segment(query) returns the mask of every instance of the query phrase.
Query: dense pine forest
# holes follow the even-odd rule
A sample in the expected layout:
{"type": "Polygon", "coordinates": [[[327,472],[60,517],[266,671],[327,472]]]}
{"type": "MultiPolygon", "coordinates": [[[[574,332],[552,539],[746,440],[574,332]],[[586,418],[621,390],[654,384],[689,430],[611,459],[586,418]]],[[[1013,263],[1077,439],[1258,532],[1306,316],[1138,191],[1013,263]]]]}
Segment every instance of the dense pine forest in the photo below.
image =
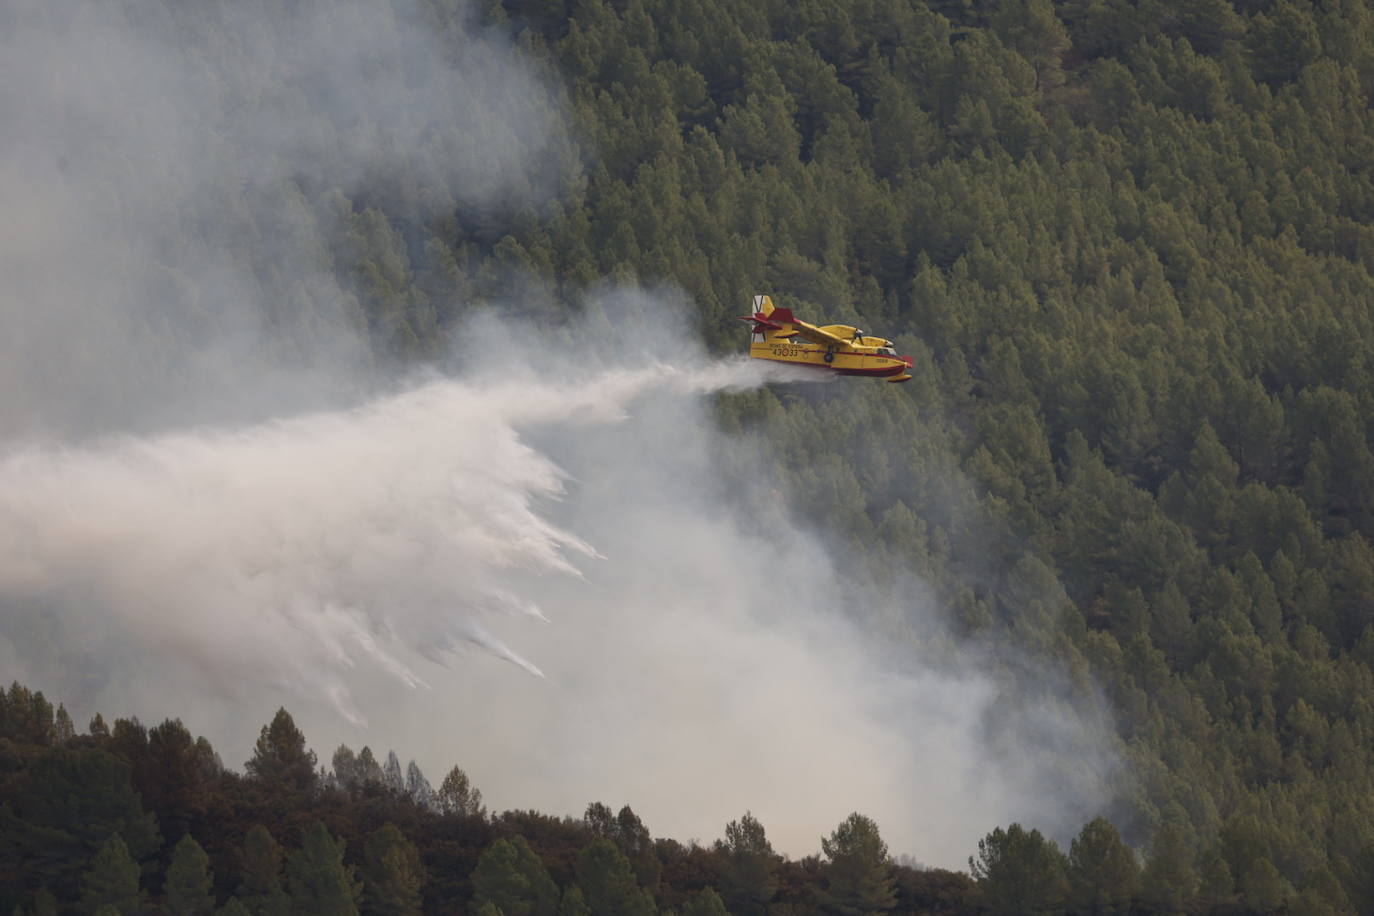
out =
{"type": "MultiPolygon", "coordinates": [[[[459,767],[434,790],[418,770],[341,747],[324,766],[284,711],[268,725],[243,774],[176,720],[148,729],[131,718],[78,730],[57,702],[16,683],[0,703],[0,902],[6,912],[343,913],[477,912],[484,916],[691,914],[1374,912],[1374,364],[1374,10],[1362,0],[855,0],[493,0],[479,10],[428,0],[416,11],[398,0],[375,28],[416,17],[438,38],[479,28],[492,42],[509,40],[547,75],[546,94],[522,101],[551,119],[536,151],[540,168],[477,194],[434,163],[465,149],[451,131],[410,131],[412,172],[345,192],[306,173],[233,192],[278,202],[273,226],[252,226],[260,206],[227,211],[225,218],[343,278],[349,313],[379,365],[443,359],[445,335],[486,303],[543,322],[597,321],[595,292],[609,281],[685,290],[697,331],[714,353],[739,352],[750,295],[764,291],[802,315],[870,327],[916,358],[913,383],[778,388],[719,396],[714,412],[727,433],[765,446],[799,513],[843,550],[856,576],[897,590],[913,574],[931,587],[962,639],[996,639],[1100,689],[1111,707],[1123,769],[1117,800],[1063,849],[1027,823],[998,826],[969,856],[968,875],[892,862],[869,811],[838,824],[814,858],[784,859],[747,811],[708,846],[654,838],[632,810],[593,802],[581,819],[487,810],[459,767]]],[[[251,264],[286,352],[319,324],[320,290],[266,256],[251,264]]],[[[192,35],[211,62],[237,53],[219,6],[130,2],[127,14],[149,30],[192,35]]],[[[321,121],[319,150],[375,126],[321,121]]],[[[222,227],[195,225],[182,244],[215,244],[222,227]]],[[[195,299],[205,292],[171,276],[165,294],[195,299]]],[[[867,621],[902,641],[900,614],[867,621]]]]}

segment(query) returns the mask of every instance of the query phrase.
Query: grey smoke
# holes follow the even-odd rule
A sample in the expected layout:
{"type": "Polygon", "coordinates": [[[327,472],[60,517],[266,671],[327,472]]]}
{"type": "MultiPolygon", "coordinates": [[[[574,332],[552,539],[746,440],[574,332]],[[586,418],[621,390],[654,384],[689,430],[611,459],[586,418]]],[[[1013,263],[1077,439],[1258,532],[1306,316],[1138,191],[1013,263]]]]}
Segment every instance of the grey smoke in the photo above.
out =
{"type": "Polygon", "coordinates": [[[181,716],[231,763],[248,757],[256,730],[285,704],[323,756],[339,743],[394,748],[437,780],[461,763],[491,805],[576,814],[591,800],[631,804],[656,834],[713,840],[727,821],[752,809],[781,850],[804,855],[852,809],[874,815],[893,849],[956,867],[991,827],[1019,819],[1063,835],[1097,810],[1112,762],[1099,721],[1056,692],[1015,704],[974,647],[957,652],[917,586],[870,617],[906,620],[910,645],[876,645],[855,605],[894,601],[845,579],[832,551],[796,523],[769,467],[773,459],[713,432],[711,393],[798,379],[774,368],[704,358],[662,292],[600,291],[583,325],[547,335],[488,314],[464,323],[454,346],[462,372],[394,378],[373,360],[333,237],[347,195],[368,195],[421,222],[447,210],[537,206],[572,181],[557,89],[499,35],[465,23],[440,42],[420,6],[398,3],[209,4],[183,20],[151,2],[50,4],[18,0],[0,13],[0,276],[0,670],[67,702],[77,715],[181,716]]]}
{"type": "Polygon", "coordinates": [[[353,209],[381,201],[395,220],[424,225],[456,212],[501,213],[553,199],[579,167],[558,108],[558,90],[498,32],[469,23],[466,6],[409,2],[215,2],[188,7],[149,0],[119,2],[16,0],[0,12],[0,235],[0,322],[0,429],[53,436],[165,426],[210,418],[256,418],[275,410],[344,402],[368,383],[369,352],[357,335],[364,322],[349,282],[347,218],[353,209]]]}

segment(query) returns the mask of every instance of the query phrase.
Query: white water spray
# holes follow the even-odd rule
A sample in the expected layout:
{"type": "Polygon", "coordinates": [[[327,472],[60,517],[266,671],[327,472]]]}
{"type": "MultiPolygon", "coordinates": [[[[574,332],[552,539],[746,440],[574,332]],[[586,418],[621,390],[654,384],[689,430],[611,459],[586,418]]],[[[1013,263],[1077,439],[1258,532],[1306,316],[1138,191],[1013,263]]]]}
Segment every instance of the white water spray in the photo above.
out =
{"type": "Polygon", "coordinates": [[[189,657],[221,681],[250,676],[303,692],[324,692],[354,721],[361,723],[342,673],[366,659],[412,687],[425,684],[399,648],[437,660],[464,640],[539,675],[539,668],[491,634],[482,620],[493,612],[544,618],[540,608],[509,585],[510,572],[581,576],[573,558],[598,556],[592,545],[543,519],[534,503],[561,495],[564,477],[552,460],[521,441],[520,430],[539,423],[602,424],[622,419],[632,399],[653,388],[694,393],[756,386],[766,378],[805,377],[784,368],[736,360],[685,371],[669,367],[605,372],[579,383],[436,380],[348,411],[307,415],[244,428],[198,430],[145,439],[123,438],[80,450],[19,449],[0,461],[0,593],[51,593],[77,583],[143,641],[189,657]]]}

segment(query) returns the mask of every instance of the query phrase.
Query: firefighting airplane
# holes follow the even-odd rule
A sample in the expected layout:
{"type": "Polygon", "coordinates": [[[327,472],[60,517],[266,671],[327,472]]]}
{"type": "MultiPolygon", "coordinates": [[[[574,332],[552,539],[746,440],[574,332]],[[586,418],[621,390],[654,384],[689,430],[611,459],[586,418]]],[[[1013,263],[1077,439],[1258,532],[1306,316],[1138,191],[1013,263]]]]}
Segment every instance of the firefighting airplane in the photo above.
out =
{"type": "Polygon", "coordinates": [[[888,382],[897,383],[909,381],[912,377],[906,370],[912,367],[912,358],[896,354],[892,341],[871,336],[852,326],[838,325],[815,326],[795,317],[790,309],[774,307],[768,295],[756,295],[753,299],[755,313],[751,316],[738,319],[752,324],[750,356],[832,371],[844,375],[885,377],[888,382]]]}

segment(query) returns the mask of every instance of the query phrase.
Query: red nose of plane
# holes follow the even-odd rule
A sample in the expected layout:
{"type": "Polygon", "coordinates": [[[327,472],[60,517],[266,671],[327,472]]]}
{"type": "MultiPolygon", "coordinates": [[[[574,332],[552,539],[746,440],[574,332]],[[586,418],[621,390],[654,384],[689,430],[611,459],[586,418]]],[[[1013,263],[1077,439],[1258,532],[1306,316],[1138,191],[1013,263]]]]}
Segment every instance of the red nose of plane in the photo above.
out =
{"type": "Polygon", "coordinates": [[[905,364],[910,369],[913,365],[913,358],[908,356],[901,356],[900,358],[905,364]]]}

